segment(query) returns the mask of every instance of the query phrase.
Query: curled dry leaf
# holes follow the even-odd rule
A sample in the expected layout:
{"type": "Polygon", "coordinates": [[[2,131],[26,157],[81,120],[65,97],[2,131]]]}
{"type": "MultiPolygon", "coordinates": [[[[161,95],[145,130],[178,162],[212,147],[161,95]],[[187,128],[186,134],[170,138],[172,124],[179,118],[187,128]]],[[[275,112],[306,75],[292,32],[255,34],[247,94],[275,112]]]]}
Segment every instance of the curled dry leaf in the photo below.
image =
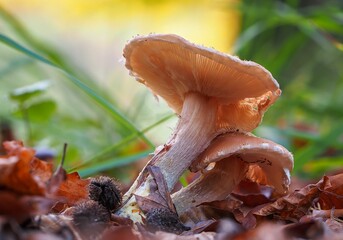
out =
{"type": "Polygon", "coordinates": [[[0,215],[11,219],[15,219],[19,223],[20,223],[32,216],[39,214],[46,214],[55,202],[54,200],[39,196],[23,196],[13,192],[9,191],[0,191],[0,215]]]}
{"type": "Polygon", "coordinates": [[[295,221],[300,218],[309,213],[310,207],[315,205],[316,203],[320,204],[321,208],[325,209],[338,208],[342,208],[342,202],[343,194],[342,196],[343,173],[335,176],[325,176],[316,184],[311,184],[284,197],[280,198],[276,201],[270,204],[269,204],[258,210],[253,212],[254,215],[261,216],[273,215],[275,217],[285,220],[291,220],[295,221]]]}
{"type": "Polygon", "coordinates": [[[328,186],[325,187],[322,191],[319,196],[319,200],[318,202],[321,208],[322,209],[326,209],[328,210],[333,208],[338,209],[342,209],[343,207],[343,173],[338,175],[330,176],[328,177],[330,182],[328,186]]]}
{"type": "Polygon", "coordinates": [[[143,212],[146,213],[154,209],[159,208],[163,208],[168,209],[173,212],[175,212],[175,209],[169,193],[168,190],[165,180],[159,168],[155,166],[148,166],[147,169],[153,178],[153,180],[150,186],[150,192],[148,196],[144,197],[137,195],[135,195],[136,199],[137,202],[143,212]]]}
{"type": "Polygon", "coordinates": [[[38,159],[34,157],[34,150],[23,146],[22,142],[16,141],[10,141],[3,144],[6,151],[7,151],[7,155],[0,157],[0,185],[5,187],[18,193],[32,195],[45,195],[48,189],[47,187],[47,183],[51,178],[53,174],[52,165],[38,159]]]}
{"type": "Polygon", "coordinates": [[[153,166],[148,166],[147,169],[152,177],[153,179],[150,186],[150,192],[148,196],[142,197],[144,196],[135,195],[137,203],[145,215],[146,228],[150,231],[154,232],[159,231],[171,232],[179,234],[190,229],[182,224],[177,214],[170,195],[167,186],[166,182],[159,167],[153,166]]]}
{"type": "Polygon", "coordinates": [[[76,172],[72,172],[74,173],[67,174],[66,179],[60,186],[56,192],[55,194],[57,197],[61,197],[64,201],[63,202],[69,206],[72,206],[81,201],[89,199],[88,198],[88,186],[91,180],[87,179],[81,179],[78,173],[76,172]]]}
{"type": "Polygon", "coordinates": [[[255,182],[249,181],[251,180],[246,179],[246,180],[241,181],[231,195],[235,196],[238,199],[242,201],[244,205],[249,207],[253,207],[267,203],[274,201],[273,194],[274,189],[272,187],[268,186],[261,185],[255,182]]]}

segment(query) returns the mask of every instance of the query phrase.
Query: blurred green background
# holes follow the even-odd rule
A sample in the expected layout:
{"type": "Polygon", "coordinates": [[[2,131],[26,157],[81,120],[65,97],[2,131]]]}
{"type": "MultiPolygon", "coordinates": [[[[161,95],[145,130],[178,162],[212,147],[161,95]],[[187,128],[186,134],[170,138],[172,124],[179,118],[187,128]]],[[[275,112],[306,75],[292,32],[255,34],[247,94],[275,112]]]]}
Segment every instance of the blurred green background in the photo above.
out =
{"type": "Polygon", "coordinates": [[[11,137],[23,140],[26,145],[34,147],[41,153],[56,155],[56,163],[61,158],[63,143],[68,143],[65,167],[68,171],[78,171],[83,177],[103,173],[113,175],[127,183],[136,175],[154,148],[167,140],[177,120],[173,113],[162,100],[158,102],[147,89],[129,76],[121,56],[126,42],[137,34],[162,33],[173,33],[178,34],[193,42],[236,55],[243,59],[252,60],[266,67],[278,81],[283,92],[281,98],[266,112],[262,125],[255,130],[256,135],[270,139],[283,145],[293,152],[295,159],[294,175],[311,178],[342,169],[343,159],[343,0],[323,0],[217,0],[187,1],[155,0],[98,0],[53,1],[35,0],[0,0],[0,118],[2,129],[2,138],[11,137]]]}

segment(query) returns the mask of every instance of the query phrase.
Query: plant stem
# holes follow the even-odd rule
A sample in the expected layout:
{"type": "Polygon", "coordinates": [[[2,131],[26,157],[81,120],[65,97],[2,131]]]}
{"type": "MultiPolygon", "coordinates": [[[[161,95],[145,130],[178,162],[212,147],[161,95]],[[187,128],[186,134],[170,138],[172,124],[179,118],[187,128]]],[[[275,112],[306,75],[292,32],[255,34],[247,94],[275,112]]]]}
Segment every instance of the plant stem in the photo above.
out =
{"type": "Polygon", "coordinates": [[[24,121],[27,134],[27,143],[28,141],[27,145],[31,145],[32,144],[31,140],[32,142],[32,134],[29,118],[28,111],[26,107],[25,107],[23,103],[22,103],[18,105],[20,106],[19,107],[22,113],[24,121]]]}

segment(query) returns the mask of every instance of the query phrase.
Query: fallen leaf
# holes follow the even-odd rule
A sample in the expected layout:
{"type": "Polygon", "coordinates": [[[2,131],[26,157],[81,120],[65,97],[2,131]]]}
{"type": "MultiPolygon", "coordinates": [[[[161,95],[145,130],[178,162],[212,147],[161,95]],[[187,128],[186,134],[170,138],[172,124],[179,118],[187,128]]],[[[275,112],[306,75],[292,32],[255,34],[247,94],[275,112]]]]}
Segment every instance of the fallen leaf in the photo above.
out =
{"type": "Polygon", "coordinates": [[[319,203],[321,209],[326,209],[328,210],[334,208],[338,209],[342,209],[343,207],[343,174],[337,174],[339,175],[330,176],[326,177],[329,179],[329,184],[325,186],[324,187],[319,195],[318,203],[319,203]]]}
{"type": "Polygon", "coordinates": [[[284,234],[289,238],[287,239],[322,239],[324,234],[324,225],[322,221],[315,220],[311,220],[307,222],[305,222],[286,225],[283,229],[284,234]]]}
{"type": "MultiPolygon", "coordinates": [[[[283,226],[281,224],[277,224],[268,222],[265,222],[259,226],[258,227],[242,233],[238,235],[235,236],[232,240],[276,240],[274,239],[283,240],[287,240],[289,239],[282,230],[283,230],[283,226]]],[[[230,238],[228,238],[224,240],[231,240],[230,238]]]]}
{"type": "Polygon", "coordinates": [[[143,197],[138,195],[134,195],[136,199],[136,201],[140,208],[144,213],[146,213],[154,209],[161,208],[167,208],[167,207],[163,205],[157,200],[153,200],[153,197],[149,196],[147,197],[143,197]]]}
{"type": "Polygon", "coordinates": [[[254,182],[247,179],[242,181],[241,181],[235,189],[231,194],[233,196],[242,201],[244,205],[249,207],[253,207],[267,203],[274,201],[273,194],[274,189],[272,187],[268,186],[261,185],[255,182],[254,182]]]}
{"type": "Polygon", "coordinates": [[[314,205],[314,200],[318,198],[321,193],[330,186],[330,179],[326,176],[316,184],[310,184],[303,188],[278,199],[274,203],[267,204],[263,207],[257,210],[253,210],[252,213],[257,216],[266,216],[271,215],[279,219],[292,221],[297,222],[300,218],[309,213],[310,207],[314,205]]]}
{"type": "Polygon", "coordinates": [[[4,191],[0,191],[0,215],[5,217],[9,219],[15,219],[19,223],[20,223],[35,215],[44,214],[48,213],[50,209],[55,202],[55,200],[39,196],[23,196],[11,191],[7,191],[3,190],[4,191]]]}
{"type": "Polygon", "coordinates": [[[168,190],[167,184],[164,178],[162,173],[158,167],[154,166],[148,166],[148,168],[147,168],[151,175],[154,179],[157,187],[158,195],[162,197],[164,200],[165,204],[168,208],[174,212],[176,212],[172,199],[168,190]]]}
{"type": "Polygon", "coordinates": [[[67,174],[66,179],[65,181],[61,183],[55,194],[56,197],[59,197],[63,199],[63,203],[67,204],[68,207],[73,206],[77,203],[84,200],[88,200],[88,186],[91,180],[87,179],[81,179],[78,173],[76,172],[72,172],[74,173],[67,174]]]}
{"type": "Polygon", "coordinates": [[[44,196],[47,190],[46,182],[51,178],[52,174],[52,165],[38,159],[34,157],[34,150],[23,146],[22,142],[16,141],[11,141],[9,142],[4,142],[4,147],[7,152],[7,155],[2,157],[0,161],[0,174],[1,172],[0,181],[0,185],[5,187],[18,193],[26,194],[31,195],[39,195],[44,196]]]}
{"type": "Polygon", "coordinates": [[[105,231],[101,237],[101,240],[110,240],[114,239],[127,240],[137,240],[142,239],[138,237],[140,234],[132,229],[131,227],[125,226],[114,226],[105,230],[105,231]]]}
{"type": "Polygon", "coordinates": [[[137,195],[135,195],[136,200],[141,210],[145,213],[157,208],[162,208],[167,209],[173,212],[176,212],[175,208],[172,201],[170,194],[168,191],[167,185],[164,178],[162,173],[158,167],[154,166],[149,166],[148,165],[147,170],[152,177],[153,177],[153,181],[150,181],[150,187],[149,185],[150,190],[149,195],[144,197],[137,195]]]}
{"type": "Polygon", "coordinates": [[[65,170],[63,169],[62,165],[60,165],[49,180],[48,179],[47,185],[48,193],[50,194],[54,194],[60,187],[63,182],[67,179],[67,175],[65,170]]]}

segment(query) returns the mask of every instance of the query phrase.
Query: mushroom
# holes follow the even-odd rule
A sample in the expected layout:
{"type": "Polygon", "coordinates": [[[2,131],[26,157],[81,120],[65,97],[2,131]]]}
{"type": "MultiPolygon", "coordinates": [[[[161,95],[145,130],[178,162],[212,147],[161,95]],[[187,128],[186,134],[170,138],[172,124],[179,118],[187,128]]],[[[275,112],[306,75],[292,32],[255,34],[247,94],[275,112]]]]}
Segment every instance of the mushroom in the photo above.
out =
{"type": "Polygon", "coordinates": [[[290,182],[290,172],[293,167],[293,156],[286,148],[269,140],[257,137],[251,134],[235,133],[229,133],[217,137],[211,144],[191,165],[190,170],[194,172],[201,170],[204,174],[188,186],[173,194],[172,198],[178,212],[180,214],[191,207],[196,206],[202,203],[225,199],[242,179],[248,178],[259,183],[272,186],[274,187],[276,194],[284,195],[288,190],[290,182]]]}
{"type": "MultiPolygon", "coordinates": [[[[178,124],[170,139],[164,147],[155,152],[148,165],[154,165],[160,168],[170,191],[183,173],[200,153],[204,151],[215,137],[226,132],[250,132],[259,125],[264,113],[268,108],[281,94],[278,83],[267,70],[258,64],[250,61],[242,61],[237,57],[218,52],[218,51],[193,44],[176,35],[166,35],[154,34],[146,36],[139,36],[130,41],[124,48],[125,65],[139,82],[144,84],[156,95],[161,96],[180,117],[178,124]]],[[[147,195],[149,186],[149,177],[142,171],[140,175],[130,189],[124,196],[124,200],[132,205],[132,201],[128,201],[134,194],[147,195]]]]}

